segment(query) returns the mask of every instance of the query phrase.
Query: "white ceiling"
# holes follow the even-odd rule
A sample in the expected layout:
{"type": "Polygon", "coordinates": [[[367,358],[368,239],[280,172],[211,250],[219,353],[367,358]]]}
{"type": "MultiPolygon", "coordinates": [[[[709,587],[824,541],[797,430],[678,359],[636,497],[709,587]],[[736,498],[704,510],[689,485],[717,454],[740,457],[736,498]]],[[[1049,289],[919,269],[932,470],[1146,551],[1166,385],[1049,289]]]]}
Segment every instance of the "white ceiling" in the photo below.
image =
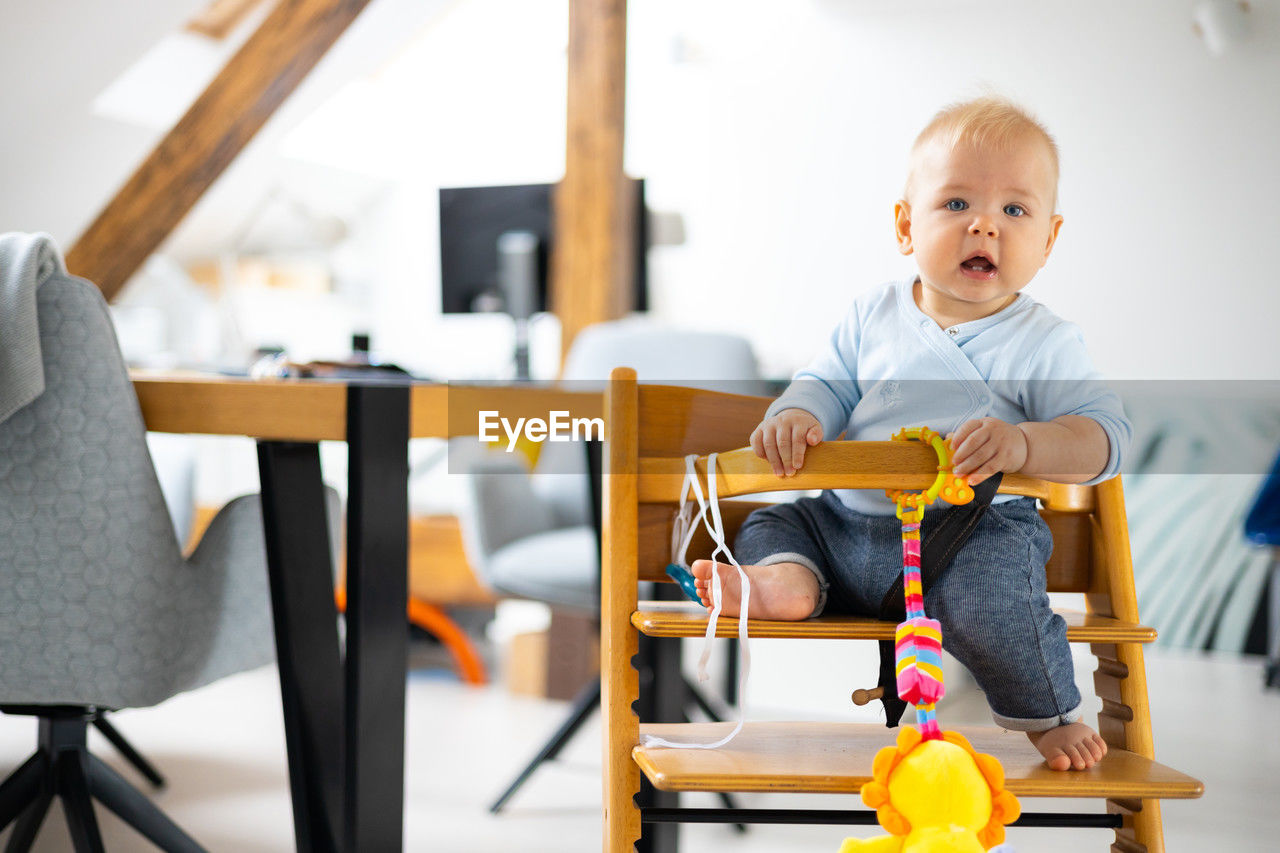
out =
{"type": "MultiPolygon", "coordinates": [[[[67,249],[163,135],[160,130],[93,115],[93,103],[103,90],[167,35],[175,33],[206,0],[173,0],[160,4],[135,0],[48,0],[38,3],[3,0],[5,25],[0,34],[0,114],[6,116],[0,142],[0,230],[48,231],[67,249]]],[[[161,250],[184,259],[215,253],[238,231],[267,194],[281,187],[320,214],[345,216],[360,208],[379,190],[373,179],[286,159],[276,152],[281,138],[345,83],[374,72],[457,0],[374,0],[181,224],[161,250]]]]}

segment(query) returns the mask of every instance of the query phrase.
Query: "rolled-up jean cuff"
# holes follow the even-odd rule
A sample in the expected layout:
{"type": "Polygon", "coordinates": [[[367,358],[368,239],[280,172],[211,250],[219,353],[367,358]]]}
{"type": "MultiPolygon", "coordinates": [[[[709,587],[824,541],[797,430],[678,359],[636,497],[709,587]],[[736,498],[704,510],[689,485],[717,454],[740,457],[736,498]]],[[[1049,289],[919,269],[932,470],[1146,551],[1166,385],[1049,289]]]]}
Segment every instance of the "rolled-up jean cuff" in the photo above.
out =
{"type": "Polygon", "coordinates": [[[992,711],[993,718],[998,725],[1007,730],[1027,732],[1041,732],[1079,721],[1082,716],[1082,703],[1066,713],[1052,717],[1027,719],[1007,717],[992,711]]]}
{"type": "Polygon", "coordinates": [[[817,600],[814,608],[807,618],[812,618],[821,614],[826,605],[829,583],[823,573],[812,559],[801,554],[793,552],[783,552],[770,555],[756,562],[756,565],[767,566],[782,563],[795,563],[803,566],[813,573],[817,581],[819,589],[817,600]]]}

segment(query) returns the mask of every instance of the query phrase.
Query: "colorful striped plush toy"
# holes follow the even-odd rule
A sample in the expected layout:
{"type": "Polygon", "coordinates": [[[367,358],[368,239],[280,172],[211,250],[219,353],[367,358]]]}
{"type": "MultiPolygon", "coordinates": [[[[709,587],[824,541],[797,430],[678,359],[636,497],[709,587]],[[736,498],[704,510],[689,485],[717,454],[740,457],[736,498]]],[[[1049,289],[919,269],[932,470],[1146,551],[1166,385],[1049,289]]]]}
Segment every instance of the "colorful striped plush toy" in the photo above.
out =
{"type": "Polygon", "coordinates": [[[904,728],[894,745],[878,751],[873,764],[873,780],[862,787],[863,803],[877,810],[877,822],[892,835],[868,840],[845,839],[839,853],[979,853],[1003,842],[1004,826],[1017,818],[1021,810],[1015,797],[1003,788],[1004,774],[997,758],[976,752],[962,735],[939,729],[935,707],[945,694],[941,662],[942,634],[940,622],[926,617],[922,585],[920,527],[925,507],[939,496],[951,504],[969,503],[975,494],[964,480],[953,475],[949,442],[925,427],[900,431],[893,440],[918,440],[933,447],[939,458],[938,475],[931,487],[923,492],[887,491],[902,522],[904,590],[906,618],[895,631],[896,688],[901,699],[916,706],[918,729],[904,728]]]}
{"type": "Polygon", "coordinates": [[[898,625],[895,634],[895,666],[897,693],[901,699],[916,706],[918,727],[925,740],[941,739],[936,719],[936,704],[945,694],[941,664],[942,635],[940,622],[926,617],[921,576],[921,551],[920,528],[925,508],[939,496],[952,505],[966,504],[973,499],[974,493],[965,480],[953,474],[949,442],[927,427],[900,430],[892,440],[916,440],[933,447],[939,458],[938,475],[930,488],[920,493],[889,489],[886,494],[897,506],[897,516],[902,522],[903,575],[906,619],[898,625]]]}

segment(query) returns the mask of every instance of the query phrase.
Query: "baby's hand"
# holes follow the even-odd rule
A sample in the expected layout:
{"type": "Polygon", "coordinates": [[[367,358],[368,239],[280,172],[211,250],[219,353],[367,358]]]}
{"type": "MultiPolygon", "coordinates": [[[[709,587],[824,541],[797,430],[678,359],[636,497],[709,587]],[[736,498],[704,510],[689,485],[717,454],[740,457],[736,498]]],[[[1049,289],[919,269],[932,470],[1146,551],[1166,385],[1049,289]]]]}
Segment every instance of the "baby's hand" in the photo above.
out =
{"type": "Polygon", "coordinates": [[[1028,453],[1028,442],[1026,434],[1016,426],[992,417],[967,421],[949,436],[953,452],[953,473],[966,478],[971,486],[977,485],[996,472],[1017,472],[1025,465],[1028,453]]]}
{"type": "Polygon", "coordinates": [[[751,434],[750,443],[757,456],[770,462],[776,476],[791,476],[802,467],[807,447],[819,444],[823,438],[821,425],[815,416],[805,410],[790,407],[763,421],[751,434]]]}

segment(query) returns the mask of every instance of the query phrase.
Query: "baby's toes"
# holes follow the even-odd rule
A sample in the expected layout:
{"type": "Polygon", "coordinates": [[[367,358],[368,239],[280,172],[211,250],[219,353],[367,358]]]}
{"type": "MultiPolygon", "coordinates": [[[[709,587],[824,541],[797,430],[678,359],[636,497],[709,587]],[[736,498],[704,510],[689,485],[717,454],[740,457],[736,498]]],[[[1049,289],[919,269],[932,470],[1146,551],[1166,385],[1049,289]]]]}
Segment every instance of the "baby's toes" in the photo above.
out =
{"type": "Polygon", "coordinates": [[[1072,766],[1072,760],[1066,753],[1061,750],[1057,750],[1056,752],[1045,757],[1046,763],[1050,769],[1057,771],[1064,771],[1069,770],[1072,766]]]}

